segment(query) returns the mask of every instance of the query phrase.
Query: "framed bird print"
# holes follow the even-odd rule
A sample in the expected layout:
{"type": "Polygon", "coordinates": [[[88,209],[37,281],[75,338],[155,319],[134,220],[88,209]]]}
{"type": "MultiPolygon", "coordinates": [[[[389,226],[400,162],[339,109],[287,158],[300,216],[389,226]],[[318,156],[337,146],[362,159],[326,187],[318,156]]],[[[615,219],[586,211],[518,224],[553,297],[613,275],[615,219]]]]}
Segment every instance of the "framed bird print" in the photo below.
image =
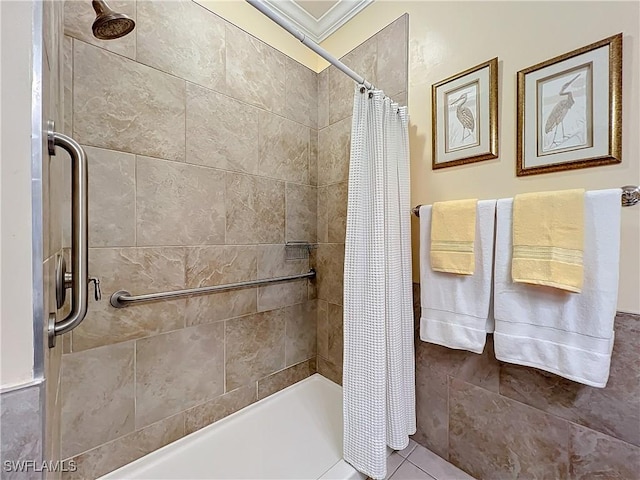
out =
{"type": "Polygon", "coordinates": [[[521,176],[611,164],[621,163],[622,99],[622,33],[520,71],[517,76],[517,175],[521,176]]]}
{"type": "Polygon", "coordinates": [[[432,86],[432,168],[436,169],[498,158],[498,59],[495,58],[437,83],[432,86]]]}

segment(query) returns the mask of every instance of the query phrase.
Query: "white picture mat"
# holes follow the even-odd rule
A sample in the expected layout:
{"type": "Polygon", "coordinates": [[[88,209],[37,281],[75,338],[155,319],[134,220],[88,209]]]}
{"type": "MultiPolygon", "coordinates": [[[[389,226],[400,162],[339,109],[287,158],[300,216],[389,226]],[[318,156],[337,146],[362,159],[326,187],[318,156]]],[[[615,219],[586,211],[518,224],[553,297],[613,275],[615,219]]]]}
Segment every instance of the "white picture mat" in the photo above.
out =
{"type": "Polygon", "coordinates": [[[482,69],[468,74],[464,76],[449,82],[436,88],[436,101],[437,109],[436,114],[438,131],[437,131],[436,154],[435,163],[443,163],[460,159],[484,154],[490,152],[489,136],[490,134],[490,112],[489,105],[490,85],[489,81],[490,71],[490,67],[487,66],[482,69]],[[445,148],[445,129],[446,121],[445,108],[447,108],[445,97],[446,92],[457,89],[476,80],[479,82],[479,95],[478,102],[479,112],[476,120],[479,130],[479,145],[461,149],[446,153],[445,148]]]}
{"type": "Polygon", "coordinates": [[[609,107],[610,103],[609,94],[609,45],[596,49],[525,75],[524,155],[523,162],[524,168],[566,163],[582,159],[607,156],[609,152],[609,136],[610,124],[609,107]],[[593,147],[549,155],[538,155],[537,148],[536,114],[537,92],[537,81],[541,79],[573,68],[589,62],[593,62],[593,101],[592,105],[593,113],[593,147]]]}

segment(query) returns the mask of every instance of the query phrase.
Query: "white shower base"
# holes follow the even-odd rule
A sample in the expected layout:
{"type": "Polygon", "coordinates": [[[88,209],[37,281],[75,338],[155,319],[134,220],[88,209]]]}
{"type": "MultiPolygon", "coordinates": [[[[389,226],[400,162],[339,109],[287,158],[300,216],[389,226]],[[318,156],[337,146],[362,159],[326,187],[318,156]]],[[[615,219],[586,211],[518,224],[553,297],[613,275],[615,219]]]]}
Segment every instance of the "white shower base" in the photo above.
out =
{"type": "Polygon", "coordinates": [[[358,480],[367,478],[342,460],[343,441],[342,388],[318,374],[304,380],[219,421],[147,455],[103,477],[105,479],[259,479],[341,479],[358,480]]]}

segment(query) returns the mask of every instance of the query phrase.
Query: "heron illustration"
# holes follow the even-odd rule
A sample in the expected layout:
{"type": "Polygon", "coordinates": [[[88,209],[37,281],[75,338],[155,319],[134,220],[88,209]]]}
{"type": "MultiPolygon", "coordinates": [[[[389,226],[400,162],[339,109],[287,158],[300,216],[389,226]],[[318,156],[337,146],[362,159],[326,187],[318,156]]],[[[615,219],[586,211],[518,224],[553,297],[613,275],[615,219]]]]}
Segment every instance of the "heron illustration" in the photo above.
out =
{"type": "Polygon", "coordinates": [[[562,130],[562,136],[564,141],[568,137],[565,135],[564,124],[564,120],[569,111],[575,103],[572,92],[567,90],[571,85],[580,75],[580,72],[569,81],[563,85],[559,93],[559,96],[564,96],[565,98],[559,101],[554,107],[549,115],[545,124],[545,134],[547,134],[553,130],[554,130],[553,139],[551,145],[558,145],[556,138],[559,126],[562,130]]]}
{"type": "Polygon", "coordinates": [[[465,105],[467,101],[467,93],[463,93],[459,98],[449,104],[452,106],[456,106],[456,114],[457,118],[463,127],[463,133],[462,142],[466,138],[472,134],[475,128],[475,120],[472,111],[467,107],[465,105]],[[464,133],[468,130],[468,134],[464,133]]]}

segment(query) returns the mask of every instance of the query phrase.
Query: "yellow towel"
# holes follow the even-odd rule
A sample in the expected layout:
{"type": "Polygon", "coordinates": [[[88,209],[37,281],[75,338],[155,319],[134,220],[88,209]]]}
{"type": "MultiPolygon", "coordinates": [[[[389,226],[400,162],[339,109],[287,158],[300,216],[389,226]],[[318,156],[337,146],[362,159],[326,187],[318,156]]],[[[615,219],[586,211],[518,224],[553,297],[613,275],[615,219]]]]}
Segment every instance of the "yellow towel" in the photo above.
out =
{"type": "Polygon", "coordinates": [[[442,272],[470,275],[474,273],[475,262],[474,249],[476,226],[476,219],[477,199],[443,202],[437,202],[433,204],[432,212],[430,257],[432,270],[442,272]]]}
{"type": "Polygon", "coordinates": [[[535,193],[517,195],[514,200],[513,223],[513,243],[512,276],[514,282],[544,285],[566,290],[580,294],[583,283],[584,213],[584,189],[576,189],[563,191],[535,193]]]}

